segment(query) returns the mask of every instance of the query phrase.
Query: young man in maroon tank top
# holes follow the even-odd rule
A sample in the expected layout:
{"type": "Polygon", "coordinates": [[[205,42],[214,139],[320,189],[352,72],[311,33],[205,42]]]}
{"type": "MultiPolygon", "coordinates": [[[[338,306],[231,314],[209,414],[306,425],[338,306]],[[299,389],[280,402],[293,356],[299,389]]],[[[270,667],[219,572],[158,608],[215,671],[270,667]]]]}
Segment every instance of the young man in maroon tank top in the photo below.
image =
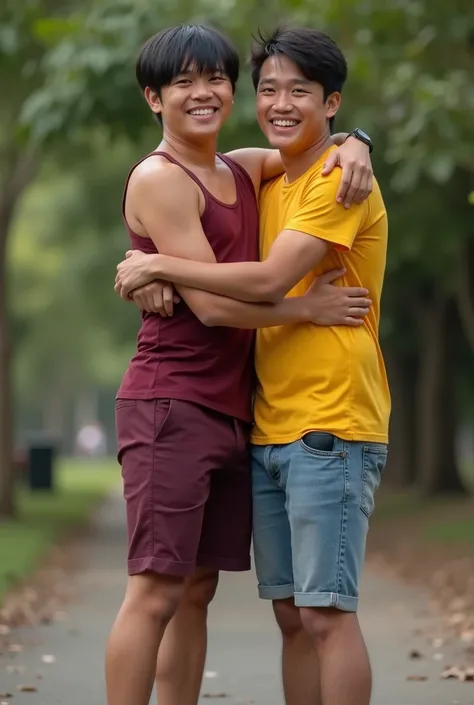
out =
{"type": "MultiPolygon", "coordinates": [[[[109,639],[106,668],[108,705],[147,705],[153,686],[158,652],[158,690],[160,705],[190,705],[198,700],[206,647],[206,611],[216,589],[219,570],[246,570],[250,568],[251,504],[248,445],[253,379],[253,329],[300,321],[357,325],[369,306],[363,289],[342,289],[323,283],[308,296],[275,304],[249,304],[185,287],[176,287],[183,300],[171,318],[144,311],[137,352],[130,364],[118,394],[116,410],[118,439],[126,502],[129,543],[127,593],[109,639]]],[[[226,38],[205,27],[179,27],[154,36],[143,49],[137,65],[137,77],[150,107],[163,124],[164,134],[160,148],[133,167],[124,193],[123,214],[133,247],[149,254],[158,252],[199,261],[222,262],[257,260],[258,256],[258,215],[255,195],[262,181],[281,172],[280,160],[267,150],[242,150],[227,156],[216,154],[218,131],[230,113],[239,66],[236,53],[226,38]]],[[[135,292],[136,298],[153,293],[153,283],[145,293],[135,292]]]]}

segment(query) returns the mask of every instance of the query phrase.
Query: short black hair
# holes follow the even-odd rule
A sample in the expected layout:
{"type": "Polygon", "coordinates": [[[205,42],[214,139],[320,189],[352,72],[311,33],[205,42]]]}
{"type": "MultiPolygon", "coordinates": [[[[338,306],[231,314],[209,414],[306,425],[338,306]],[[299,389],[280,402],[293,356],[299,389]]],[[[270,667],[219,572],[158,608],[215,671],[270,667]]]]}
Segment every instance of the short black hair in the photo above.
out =
{"type": "Polygon", "coordinates": [[[162,88],[170,84],[174,78],[192,66],[196,68],[198,72],[205,74],[220,71],[228,77],[234,91],[238,79],[240,63],[238,54],[231,40],[216,29],[203,25],[180,25],[175,27],[164,29],[150,38],[142,48],[136,64],[136,78],[143,91],[147,86],[159,94],[162,88]]]}
{"type": "Polygon", "coordinates": [[[348,70],[346,60],[342,52],[333,40],[327,35],[317,30],[306,28],[289,28],[279,27],[267,36],[260,32],[255,36],[251,56],[252,78],[255,89],[257,89],[263,64],[270,57],[280,55],[285,56],[296,64],[306,79],[319,83],[323,87],[324,95],[324,101],[332,92],[341,92],[347,77],[348,70]]]}

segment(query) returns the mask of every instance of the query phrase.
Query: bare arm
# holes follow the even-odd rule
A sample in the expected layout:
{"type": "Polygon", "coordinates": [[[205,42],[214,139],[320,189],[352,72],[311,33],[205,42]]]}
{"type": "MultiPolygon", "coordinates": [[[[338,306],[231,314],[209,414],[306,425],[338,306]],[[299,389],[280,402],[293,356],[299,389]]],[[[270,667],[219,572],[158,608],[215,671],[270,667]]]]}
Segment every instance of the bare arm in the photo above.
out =
{"type": "MultiPolygon", "coordinates": [[[[311,322],[317,325],[327,326],[344,325],[357,327],[363,324],[363,317],[370,311],[371,301],[366,298],[368,291],[358,287],[344,287],[336,286],[332,283],[344,275],[344,270],[336,270],[325,274],[315,281],[304,297],[296,297],[285,299],[277,304],[257,304],[245,303],[203,291],[195,291],[194,305],[199,309],[201,322],[208,326],[222,326],[253,329],[303,322],[311,322]]],[[[133,292],[133,299],[139,308],[165,315],[173,315],[172,308],[167,310],[164,294],[167,290],[162,283],[152,282],[133,292]],[[135,292],[144,292],[139,295],[135,292]]],[[[135,252],[136,256],[146,258],[152,256],[135,252]]],[[[115,290],[120,296],[120,285],[116,284],[115,290]]],[[[166,293],[172,296],[172,289],[166,293]]]]}
{"type": "MultiPolygon", "coordinates": [[[[184,256],[187,265],[196,268],[196,260],[207,262],[216,268],[214,254],[202,229],[199,214],[199,195],[192,181],[175,165],[163,167],[156,163],[132,175],[127,196],[127,213],[132,215],[140,225],[143,232],[150,236],[161,252],[167,252],[175,258],[184,256]]],[[[225,298],[184,286],[177,286],[178,291],[195,314],[206,326],[225,325],[234,327],[255,328],[307,321],[326,315],[327,303],[315,297],[312,302],[304,297],[298,300],[282,301],[276,306],[269,304],[251,305],[225,298]]],[[[335,314],[338,319],[332,323],[348,323],[343,320],[350,315],[346,302],[341,300],[342,306],[335,314]]],[[[155,255],[136,254],[146,261],[154,260],[155,255]]],[[[352,311],[355,316],[363,314],[352,311]]]]}
{"type": "MultiPolygon", "coordinates": [[[[154,279],[163,279],[245,301],[279,301],[309,272],[314,269],[334,243],[346,248],[351,246],[353,238],[358,229],[365,210],[361,211],[364,206],[358,206],[348,210],[341,205],[334,204],[334,196],[338,187],[338,175],[334,174],[323,182],[316,180],[307,190],[306,200],[274,242],[266,259],[260,262],[212,263],[208,260],[197,265],[191,262],[161,255],[150,256],[143,263],[143,278],[134,281],[135,287],[154,279]]],[[[131,283],[124,282],[125,289],[131,290],[131,283]]]]}
{"type": "MultiPolygon", "coordinates": [[[[325,173],[329,174],[337,165],[342,168],[341,185],[337,197],[347,203],[360,203],[369,195],[372,189],[372,170],[368,147],[354,137],[349,137],[349,133],[338,133],[332,136],[332,141],[339,148],[329,162],[325,173]]],[[[259,148],[246,148],[230,151],[227,155],[242,166],[249,174],[253,182],[257,195],[262,183],[284,173],[284,167],[279,150],[275,150],[259,148]]]]}

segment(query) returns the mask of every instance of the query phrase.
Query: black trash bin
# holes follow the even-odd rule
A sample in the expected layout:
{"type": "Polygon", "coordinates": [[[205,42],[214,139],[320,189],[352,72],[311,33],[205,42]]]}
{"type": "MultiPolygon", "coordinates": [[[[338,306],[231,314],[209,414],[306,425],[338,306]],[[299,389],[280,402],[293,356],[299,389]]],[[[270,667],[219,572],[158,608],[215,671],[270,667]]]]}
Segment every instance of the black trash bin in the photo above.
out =
{"type": "Polygon", "coordinates": [[[50,492],[54,491],[54,464],[56,452],[56,447],[50,438],[42,437],[38,437],[29,442],[28,457],[28,484],[30,489],[34,491],[46,491],[50,492]]]}

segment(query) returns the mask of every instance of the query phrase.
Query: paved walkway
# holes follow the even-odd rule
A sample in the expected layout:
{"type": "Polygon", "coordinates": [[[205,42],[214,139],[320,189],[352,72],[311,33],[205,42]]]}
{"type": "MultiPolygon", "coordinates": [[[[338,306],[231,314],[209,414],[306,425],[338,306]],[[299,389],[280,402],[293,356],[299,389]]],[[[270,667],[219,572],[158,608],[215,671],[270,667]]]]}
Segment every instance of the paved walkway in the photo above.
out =
{"type": "MultiPolygon", "coordinates": [[[[107,635],[123,596],[124,580],[124,550],[125,544],[122,501],[119,497],[112,497],[99,514],[90,540],[84,543],[83,567],[77,576],[78,592],[74,603],[70,608],[68,620],[39,628],[19,630],[15,640],[28,644],[23,652],[10,659],[0,656],[0,693],[12,693],[9,705],[105,705],[103,678],[103,653],[107,635]],[[18,685],[34,685],[38,692],[18,692],[18,685]],[[41,663],[44,654],[56,656],[55,664],[41,663]],[[11,665],[20,666],[20,672],[12,672],[11,665]],[[45,673],[41,680],[35,679],[38,671],[45,673]]],[[[456,663],[458,654],[443,648],[443,661],[434,660],[435,650],[427,640],[413,635],[415,630],[429,625],[423,593],[384,580],[366,572],[361,618],[368,642],[375,675],[374,705],[474,705],[474,684],[440,680],[439,676],[443,663],[456,663]],[[408,653],[417,648],[424,654],[424,659],[409,660],[408,653]],[[407,676],[428,676],[426,682],[407,681],[407,676]]],[[[203,705],[212,697],[216,705],[283,705],[278,672],[279,637],[273,623],[269,604],[260,602],[256,597],[254,576],[250,574],[236,575],[223,574],[219,590],[211,611],[209,656],[201,701],[203,705]]],[[[8,699],[0,696],[0,703],[8,699]]]]}

